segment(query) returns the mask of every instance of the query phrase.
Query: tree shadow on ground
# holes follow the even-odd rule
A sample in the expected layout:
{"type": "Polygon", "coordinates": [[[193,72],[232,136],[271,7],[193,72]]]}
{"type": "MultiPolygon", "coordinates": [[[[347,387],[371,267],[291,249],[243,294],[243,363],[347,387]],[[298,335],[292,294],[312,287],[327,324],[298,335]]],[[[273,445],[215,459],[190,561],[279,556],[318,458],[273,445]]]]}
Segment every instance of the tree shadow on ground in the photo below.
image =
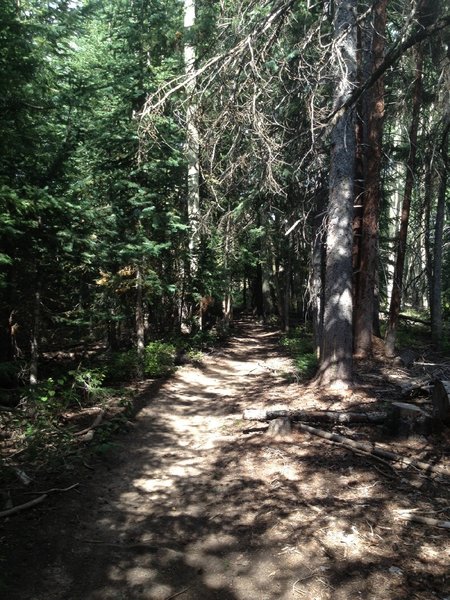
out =
{"type": "Polygon", "coordinates": [[[226,362],[183,371],[183,376],[164,383],[155,399],[143,407],[131,432],[117,435],[117,444],[97,465],[95,471],[83,481],[79,491],[62,498],[50,497],[45,505],[10,522],[3,533],[9,549],[3,564],[9,600],[160,600],[177,597],[187,600],[285,600],[297,597],[327,599],[369,598],[373,600],[444,598],[450,593],[445,553],[446,533],[398,519],[398,509],[416,509],[422,514],[443,514],[449,500],[445,482],[432,480],[413,470],[401,471],[294,430],[286,440],[273,440],[260,427],[250,435],[243,433],[238,412],[258,394],[264,398],[270,388],[262,373],[242,379],[241,366],[226,362]],[[233,377],[239,377],[239,386],[233,388],[233,377]]]}

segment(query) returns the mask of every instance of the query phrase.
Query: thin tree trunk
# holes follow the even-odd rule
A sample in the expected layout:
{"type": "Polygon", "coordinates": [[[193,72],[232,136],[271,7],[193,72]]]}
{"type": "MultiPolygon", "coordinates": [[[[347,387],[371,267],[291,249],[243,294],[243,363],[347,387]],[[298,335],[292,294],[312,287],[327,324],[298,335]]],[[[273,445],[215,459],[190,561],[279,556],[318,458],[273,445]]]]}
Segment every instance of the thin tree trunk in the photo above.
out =
{"type": "Polygon", "coordinates": [[[233,274],[230,265],[230,258],[232,254],[233,233],[231,211],[231,207],[229,204],[228,209],[228,214],[226,218],[224,229],[223,250],[223,266],[226,279],[226,285],[224,291],[222,300],[223,322],[226,328],[228,328],[232,320],[233,306],[233,298],[232,294],[233,280],[233,274]]]}
{"type": "Polygon", "coordinates": [[[409,134],[410,150],[407,165],[404,194],[401,213],[400,228],[398,237],[396,258],[388,324],[386,335],[385,346],[387,356],[394,356],[398,324],[402,298],[403,278],[410,210],[414,181],[416,162],[417,140],[420,110],[422,102],[422,77],[423,51],[420,44],[416,49],[416,56],[415,79],[413,93],[412,113],[409,134]]]}
{"type": "MultiPolygon", "coordinates": [[[[335,388],[347,388],[352,382],[352,252],[355,146],[355,111],[351,108],[337,113],[331,136],[330,190],[328,212],[324,323],[318,383],[335,388]]],[[[335,4],[334,35],[336,46],[335,64],[340,68],[336,78],[335,109],[339,108],[351,94],[356,80],[356,0],[338,0],[335,4]]]]}
{"type": "Polygon", "coordinates": [[[438,200],[436,212],[436,217],[434,237],[434,252],[433,263],[432,296],[431,324],[432,338],[434,344],[439,347],[442,341],[443,332],[442,313],[442,273],[443,259],[442,255],[443,241],[443,233],[445,218],[445,212],[447,185],[448,157],[449,128],[450,124],[447,124],[444,134],[441,148],[442,166],[440,177],[438,200]]]}
{"type": "Polygon", "coordinates": [[[320,358],[320,352],[322,345],[323,315],[324,301],[324,287],[321,283],[325,281],[325,261],[326,257],[325,250],[325,240],[326,218],[323,212],[323,205],[325,201],[324,194],[320,193],[318,201],[317,213],[314,219],[314,238],[312,250],[312,256],[310,294],[312,309],[314,343],[317,358],[320,358]]]}
{"type": "Polygon", "coordinates": [[[431,313],[433,302],[432,298],[433,278],[433,267],[431,225],[431,212],[433,193],[434,189],[433,182],[432,171],[434,163],[434,157],[432,152],[428,152],[425,157],[424,197],[423,204],[424,226],[424,242],[425,262],[428,296],[428,303],[431,313]]]}
{"type": "MultiPolygon", "coordinates": [[[[365,193],[363,211],[361,247],[355,313],[355,353],[359,356],[371,355],[375,300],[375,289],[377,278],[378,239],[378,228],[381,192],[380,185],[380,178],[382,158],[382,145],[384,110],[384,78],[380,77],[371,90],[368,100],[368,132],[367,137],[368,143],[365,148],[366,157],[365,166],[365,193]]],[[[372,70],[376,70],[383,61],[385,44],[386,14],[387,0],[381,0],[375,5],[374,16],[372,46],[373,65],[372,70]]]]}
{"type": "Polygon", "coordinates": [[[145,350],[145,324],[143,302],[143,287],[141,266],[137,266],[136,271],[136,303],[135,312],[136,334],[136,346],[138,358],[138,376],[143,377],[143,366],[145,350]]]}
{"type": "Polygon", "coordinates": [[[283,311],[284,331],[289,332],[290,328],[290,305],[291,283],[292,260],[291,253],[290,245],[288,242],[288,256],[287,261],[285,265],[284,278],[284,284],[283,311]]]}
{"type": "Polygon", "coordinates": [[[40,274],[37,272],[37,279],[34,297],[33,316],[33,325],[31,335],[31,348],[30,367],[29,382],[32,387],[38,384],[38,366],[39,362],[40,340],[41,316],[41,281],[40,274]]]}
{"type": "MultiPolygon", "coordinates": [[[[364,200],[368,139],[368,128],[370,105],[369,92],[365,92],[361,97],[357,105],[356,128],[355,173],[355,186],[354,190],[355,196],[353,222],[353,254],[354,290],[354,299],[358,288],[363,219],[364,200]]],[[[357,61],[358,85],[362,85],[371,75],[374,56],[371,51],[371,44],[372,26],[367,17],[357,26],[357,61]]],[[[364,11],[368,9],[365,4],[360,8],[364,11]]]]}

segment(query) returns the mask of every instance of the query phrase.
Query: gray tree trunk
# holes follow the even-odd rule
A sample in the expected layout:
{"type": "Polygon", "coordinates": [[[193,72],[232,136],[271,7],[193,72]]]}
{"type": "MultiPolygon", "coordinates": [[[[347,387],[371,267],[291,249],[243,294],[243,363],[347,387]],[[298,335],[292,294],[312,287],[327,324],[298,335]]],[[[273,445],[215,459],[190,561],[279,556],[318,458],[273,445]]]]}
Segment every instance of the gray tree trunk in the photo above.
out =
{"type": "Polygon", "coordinates": [[[139,377],[143,377],[143,366],[145,350],[145,326],[143,302],[143,288],[141,267],[137,265],[136,272],[136,305],[135,309],[136,341],[136,346],[138,358],[138,373],[139,377]]]}
{"type": "MultiPolygon", "coordinates": [[[[352,107],[337,113],[331,135],[330,191],[329,196],[327,234],[327,251],[325,281],[323,333],[318,381],[322,385],[344,389],[352,384],[352,347],[353,343],[352,328],[352,252],[355,151],[356,146],[355,133],[355,113],[352,107]]],[[[356,80],[357,59],[356,0],[338,0],[335,4],[334,33],[335,46],[336,88],[334,103],[334,109],[339,108],[350,96],[356,80]]]]}
{"type": "MultiPolygon", "coordinates": [[[[200,238],[200,205],[199,182],[199,135],[195,119],[197,110],[194,94],[196,82],[193,77],[186,86],[187,103],[186,114],[186,155],[188,171],[187,176],[187,207],[190,230],[190,240],[189,244],[190,256],[190,275],[195,278],[198,269],[200,238]]],[[[195,70],[195,47],[190,37],[196,19],[195,0],[184,0],[184,27],[186,39],[184,45],[184,61],[185,75],[190,76],[195,70]]]]}
{"type": "Polygon", "coordinates": [[[31,386],[37,385],[38,381],[39,348],[41,317],[41,283],[40,276],[38,273],[37,278],[36,288],[34,296],[33,319],[33,325],[31,335],[31,350],[30,365],[29,382],[31,386]]]}
{"type": "Polygon", "coordinates": [[[325,281],[325,240],[326,218],[324,212],[326,199],[322,189],[319,194],[317,210],[314,220],[314,236],[312,248],[310,290],[310,298],[313,322],[314,344],[317,358],[320,358],[322,343],[324,296],[324,291],[322,283],[325,281]]]}
{"type": "Polygon", "coordinates": [[[443,117],[444,129],[440,150],[441,160],[441,170],[434,237],[434,246],[432,288],[431,297],[432,301],[431,308],[431,321],[432,337],[433,341],[437,346],[441,345],[443,333],[442,314],[442,271],[443,261],[442,257],[443,243],[443,234],[445,219],[445,213],[448,177],[447,175],[449,166],[448,151],[450,131],[450,60],[448,56],[443,68],[443,93],[441,99],[441,103],[443,107],[444,119],[443,117]]]}
{"type": "Polygon", "coordinates": [[[439,188],[434,237],[434,250],[433,265],[431,319],[432,341],[437,346],[441,345],[443,333],[442,308],[442,275],[443,259],[442,255],[443,243],[443,234],[445,218],[445,211],[447,187],[448,156],[449,124],[448,124],[445,131],[441,151],[443,168],[441,169],[439,188]]]}

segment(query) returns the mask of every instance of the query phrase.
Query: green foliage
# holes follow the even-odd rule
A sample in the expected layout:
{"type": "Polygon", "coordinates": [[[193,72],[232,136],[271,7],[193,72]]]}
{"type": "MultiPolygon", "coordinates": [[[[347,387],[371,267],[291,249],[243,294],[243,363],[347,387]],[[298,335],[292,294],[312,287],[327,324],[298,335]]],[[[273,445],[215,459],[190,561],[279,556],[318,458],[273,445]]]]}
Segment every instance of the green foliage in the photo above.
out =
{"type": "Polygon", "coordinates": [[[109,359],[106,372],[107,374],[107,380],[115,382],[128,381],[135,378],[138,374],[139,370],[139,362],[137,353],[134,349],[129,351],[117,352],[113,353],[109,359]]]}
{"type": "Polygon", "coordinates": [[[57,378],[53,377],[48,378],[29,390],[28,402],[33,403],[38,411],[48,414],[58,415],[60,411],[74,405],[87,406],[94,404],[106,398],[110,393],[110,389],[102,387],[106,376],[106,369],[100,368],[85,368],[79,367],[78,369],[69,371],[66,375],[61,375],[57,378]]]}
{"type": "Polygon", "coordinates": [[[72,390],[78,392],[81,397],[81,403],[84,405],[94,403],[104,398],[108,394],[108,390],[103,388],[103,383],[106,377],[106,369],[102,368],[80,368],[73,371],[69,371],[69,375],[73,377],[72,390]]]}
{"type": "Polygon", "coordinates": [[[156,341],[148,344],[145,349],[144,364],[144,373],[149,377],[163,377],[169,375],[175,369],[175,363],[176,349],[174,345],[169,343],[165,343],[161,341],[156,341]]]}
{"type": "Polygon", "coordinates": [[[318,360],[314,349],[311,335],[302,328],[296,328],[281,338],[281,344],[288,352],[293,359],[295,368],[295,374],[298,379],[303,380],[307,380],[313,376],[318,366],[318,360]]]}
{"type": "Polygon", "coordinates": [[[186,356],[189,361],[190,362],[194,364],[201,364],[204,356],[202,351],[197,349],[192,349],[187,351],[186,356]]]}

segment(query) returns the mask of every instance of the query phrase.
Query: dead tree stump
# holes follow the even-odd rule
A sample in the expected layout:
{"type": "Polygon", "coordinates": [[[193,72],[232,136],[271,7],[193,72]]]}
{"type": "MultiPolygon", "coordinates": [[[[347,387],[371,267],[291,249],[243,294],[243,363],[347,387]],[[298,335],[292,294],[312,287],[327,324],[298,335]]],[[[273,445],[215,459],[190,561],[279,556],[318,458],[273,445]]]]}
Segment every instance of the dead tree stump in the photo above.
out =
{"type": "Polygon", "coordinates": [[[450,381],[436,380],[432,396],[433,414],[434,418],[449,426],[450,424],[450,381]]]}
{"type": "Polygon", "coordinates": [[[284,438],[290,435],[292,427],[289,417],[281,417],[270,421],[269,426],[267,430],[267,434],[276,439],[284,438]]]}

